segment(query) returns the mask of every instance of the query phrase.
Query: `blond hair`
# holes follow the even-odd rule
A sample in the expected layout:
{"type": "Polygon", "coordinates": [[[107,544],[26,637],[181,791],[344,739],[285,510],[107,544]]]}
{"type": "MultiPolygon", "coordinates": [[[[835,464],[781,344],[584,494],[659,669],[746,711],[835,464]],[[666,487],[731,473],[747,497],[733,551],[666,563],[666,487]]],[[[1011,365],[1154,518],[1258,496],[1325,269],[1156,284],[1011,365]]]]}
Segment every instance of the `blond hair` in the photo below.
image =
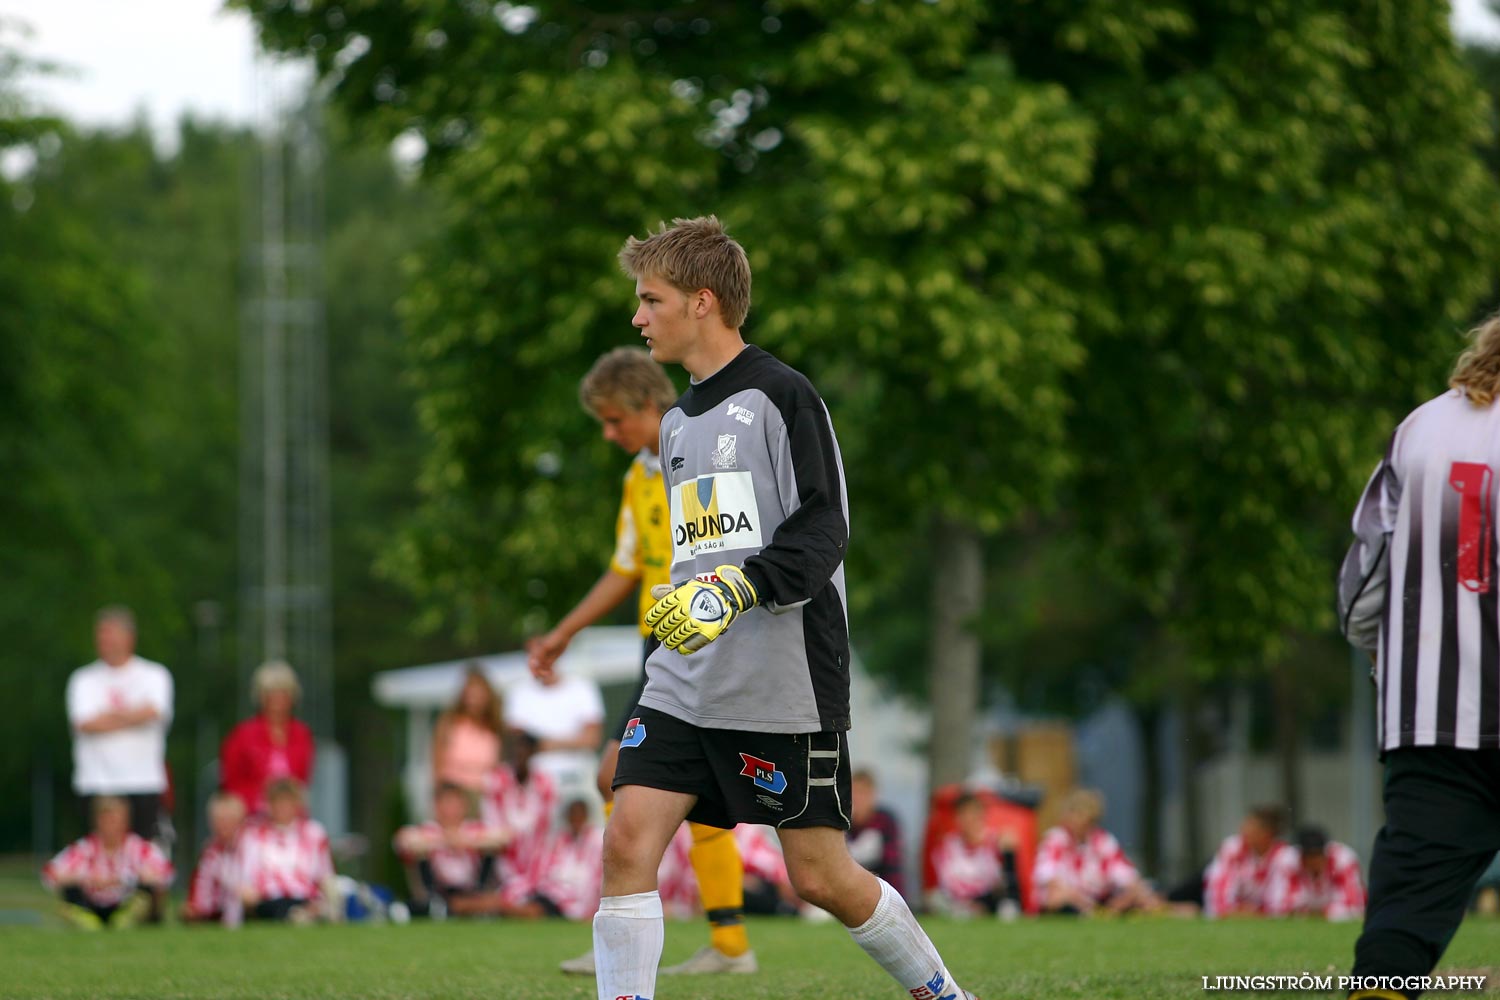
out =
{"type": "Polygon", "coordinates": [[[751,271],[745,251],[724,229],[717,217],[710,215],[689,219],[677,218],[643,240],[630,236],[619,254],[620,265],[628,277],[635,279],[660,277],[687,295],[706,288],[715,295],[725,327],[737,330],[744,324],[751,304],[751,271]]]}
{"type": "Polygon", "coordinates": [[[302,784],[294,778],[288,777],[283,777],[270,781],[265,787],[265,797],[267,802],[283,797],[295,798],[299,803],[303,801],[304,791],[302,784]]]}
{"type": "Polygon", "coordinates": [[[1471,344],[1459,357],[1448,383],[1450,387],[1464,391],[1471,403],[1478,407],[1488,407],[1500,390],[1500,313],[1491,316],[1469,333],[1471,344]]]}
{"type": "Polygon", "coordinates": [[[295,672],[287,662],[277,660],[264,663],[257,668],[252,676],[252,696],[258,705],[266,694],[277,691],[286,691],[291,694],[294,702],[300,701],[301,687],[295,672]]]}
{"type": "Polygon", "coordinates": [[[246,805],[241,797],[234,793],[221,790],[212,794],[209,798],[207,805],[207,812],[210,817],[231,812],[241,818],[245,816],[247,809],[246,805]]]}
{"type": "Polygon", "coordinates": [[[1076,789],[1065,796],[1059,805],[1059,816],[1074,815],[1090,824],[1097,823],[1104,814],[1104,799],[1100,792],[1090,789],[1076,789]]]}
{"type": "Polygon", "coordinates": [[[615,405],[637,413],[653,405],[661,414],[672,408],[677,398],[677,391],[662,366],[652,360],[648,351],[637,347],[619,347],[599,357],[580,382],[579,395],[582,406],[596,417],[601,406],[615,405]]]}

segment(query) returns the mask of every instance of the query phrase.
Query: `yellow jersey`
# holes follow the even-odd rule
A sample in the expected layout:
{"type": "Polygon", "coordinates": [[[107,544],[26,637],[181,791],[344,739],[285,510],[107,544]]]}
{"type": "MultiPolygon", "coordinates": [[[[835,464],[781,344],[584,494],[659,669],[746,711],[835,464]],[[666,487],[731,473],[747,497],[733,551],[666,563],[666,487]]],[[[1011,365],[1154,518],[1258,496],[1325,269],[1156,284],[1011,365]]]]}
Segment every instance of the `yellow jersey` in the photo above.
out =
{"type": "Polygon", "coordinates": [[[669,583],[672,555],[668,503],[658,455],[644,448],[634,459],[624,478],[622,499],[617,519],[615,548],[610,567],[613,572],[639,580],[638,621],[643,637],[651,632],[643,623],[644,614],[655,602],[651,595],[652,586],[669,583]]]}

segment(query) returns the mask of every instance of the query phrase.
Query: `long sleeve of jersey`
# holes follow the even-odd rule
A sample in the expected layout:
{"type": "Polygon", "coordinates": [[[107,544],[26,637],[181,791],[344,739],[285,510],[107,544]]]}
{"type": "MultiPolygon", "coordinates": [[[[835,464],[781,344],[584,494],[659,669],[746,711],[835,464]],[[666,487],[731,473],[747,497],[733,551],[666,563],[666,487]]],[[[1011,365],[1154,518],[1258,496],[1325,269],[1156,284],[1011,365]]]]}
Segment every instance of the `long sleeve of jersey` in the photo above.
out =
{"type": "Polygon", "coordinates": [[[1351,644],[1374,657],[1378,643],[1380,622],[1386,607],[1389,589],[1389,543],[1395,528],[1400,499],[1400,483],[1392,460],[1397,441],[1394,435],[1385,457],[1373,474],[1351,520],[1355,538],[1339,572],[1338,598],[1341,630],[1351,644]]]}
{"type": "Polygon", "coordinates": [[[744,568],[768,609],[776,613],[806,604],[831,578],[844,559],[849,536],[838,456],[829,415],[820,400],[798,406],[787,418],[779,444],[772,454],[779,484],[796,499],[796,507],[777,528],[769,545],[745,561],[744,568]]]}

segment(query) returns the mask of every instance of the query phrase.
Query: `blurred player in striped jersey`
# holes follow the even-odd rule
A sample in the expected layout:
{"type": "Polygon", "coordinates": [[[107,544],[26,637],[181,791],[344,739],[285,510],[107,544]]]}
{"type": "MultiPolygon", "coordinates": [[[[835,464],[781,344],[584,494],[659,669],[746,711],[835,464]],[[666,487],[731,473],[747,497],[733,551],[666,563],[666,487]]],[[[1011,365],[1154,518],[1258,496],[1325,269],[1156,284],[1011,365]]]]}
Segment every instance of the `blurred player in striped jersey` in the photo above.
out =
{"type": "Polygon", "coordinates": [[[180,916],[186,921],[219,921],[228,924],[236,924],[242,914],[239,893],[238,856],[240,835],[246,818],[245,802],[233,792],[220,791],[210,797],[208,807],[211,836],[201,852],[191,877],[186,901],[180,916]]]}
{"type": "Polygon", "coordinates": [[[1143,879],[1114,836],[1101,826],[1105,810],[1103,796],[1093,789],[1075,789],[1062,800],[1056,825],[1044,833],[1038,846],[1033,880],[1042,912],[1085,914],[1095,912],[1157,911],[1165,905],[1147,881],[1143,879]]]}
{"type": "MultiPolygon", "coordinates": [[[[1355,539],[1340,573],[1339,597],[1343,631],[1350,642],[1373,657],[1379,746],[1385,766],[1384,797],[1386,821],[1375,841],[1364,930],[1355,947],[1355,976],[1423,976],[1432,970],[1459,926],[1473,888],[1500,846],[1500,582],[1497,577],[1495,475],[1500,463],[1500,315],[1476,328],[1449,381],[1450,390],[1414,410],[1397,428],[1352,517],[1355,539]]],[[[1365,990],[1355,997],[1399,996],[1391,991],[1365,990]]]]}
{"type": "Polygon", "coordinates": [[[124,797],[96,796],[91,804],[94,831],[67,847],[43,868],[42,882],[61,897],[63,916],[76,927],[95,930],[105,926],[120,928],[131,926],[159,910],[161,897],[173,877],[173,866],[157,845],[130,831],[131,807],[124,797]]]}
{"type": "Polygon", "coordinates": [[[472,818],[472,792],[455,783],[444,782],[433,793],[433,821],[400,827],[393,839],[393,845],[406,873],[413,915],[439,917],[500,913],[500,894],[494,890],[497,854],[509,843],[509,833],[497,825],[472,818]]]}
{"type": "Polygon", "coordinates": [[[285,778],[272,781],[266,789],[267,815],[261,820],[250,824],[241,832],[238,862],[246,916],[266,920],[308,923],[318,919],[341,920],[329,842],[325,829],[317,821],[303,815],[302,787],[295,779],[285,778]]]}
{"type": "Polygon", "coordinates": [[[954,803],[956,829],[940,842],[933,856],[937,885],[931,901],[940,912],[965,918],[983,914],[996,915],[1007,902],[1006,913],[1012,917],[1019,912],[1019,882],[1014,839],[1005,837],[986,827],[984,802],[973,794],[964,793],[954,803]]]}
{"type": "MultiPolygon", "coordinates": [[[[600,422],[604,438],[634,457],[625,477],[616,528],[616,542],[610,565],[582,600],[549,632],[527,643],[531,669],[540,679],[548,674],[573,637],[632,596],[637,596],[638,622],[653,603],[652,588],[670,582],[671,543],[668,506],[658,450],[661,416],[676,403],[677,392],[663,369],[641,348],[617,348],[600,357],[580,383],[580,399],[585,409],[600,422]]],[[[710,928],[710,943],[685,962],[661,971],[668,974],[749,973],[759,969],[743,923],[743,865],[730,832],[692,823],[691,861],[710,928]]],[[[613,783],[621,736],[629,727],[646,680],[644,666],[640,679],[600,756],[599,786],[609,812],[614,796],[613,783]]],[[[564,972],[593,975],[593,951],[561,964],[564,972]]],[[[643,623],[644,659],[656,645],[643,623]]]]}
{"type": "Polygon", "coordinates": [[[1293,843],[1273,873],[1267,892],[1267,912],[1276,916],[1294,915],[1319,916],[1335,922],[1363,916],[1366,896],[1358,855],[1350,846],[1329,839],[1321,827],[1309,826],[1298,830],[1293,843]]]}

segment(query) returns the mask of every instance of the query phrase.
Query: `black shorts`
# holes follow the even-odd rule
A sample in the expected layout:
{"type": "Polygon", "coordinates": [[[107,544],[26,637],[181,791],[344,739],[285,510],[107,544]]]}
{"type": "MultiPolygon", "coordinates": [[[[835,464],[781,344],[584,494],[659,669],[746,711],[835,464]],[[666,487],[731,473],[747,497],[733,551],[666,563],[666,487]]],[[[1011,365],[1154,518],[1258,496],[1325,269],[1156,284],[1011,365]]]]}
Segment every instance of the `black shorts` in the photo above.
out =
{"type": "Polygon", "coordinates": [[[640,707],[622,742],[612,787],[639,785],[698,796],[688,820],[727,830],[740,822],[790,828],[823,827],[849,829],[850,768],[846,733],[834,732],[807,734],[768,733],[700,728],[648,707],[640,707]]]}

